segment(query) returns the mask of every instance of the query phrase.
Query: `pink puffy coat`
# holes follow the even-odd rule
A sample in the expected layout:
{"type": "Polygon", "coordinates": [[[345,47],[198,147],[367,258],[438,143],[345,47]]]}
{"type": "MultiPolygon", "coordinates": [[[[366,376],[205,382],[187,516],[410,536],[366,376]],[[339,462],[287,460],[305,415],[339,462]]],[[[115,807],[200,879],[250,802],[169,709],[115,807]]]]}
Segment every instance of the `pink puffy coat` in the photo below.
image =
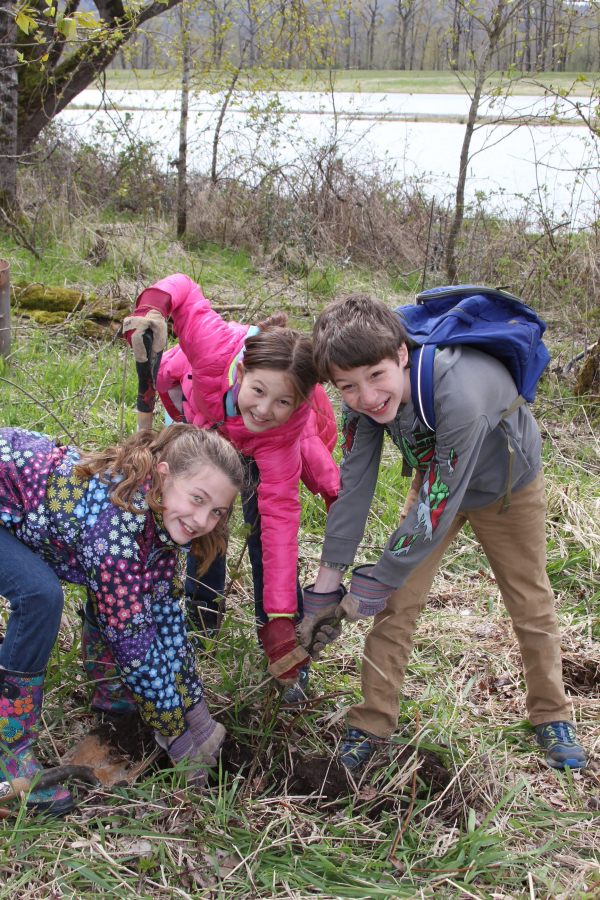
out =
{"type": "Polygon", "coordinates": [[[336,439],[336,423],[331,405],[322,387],[317,385],[309,402],[302,403],[284,425],[257,435],[247,430],[241,416],[225,418],[224,397],[232,383],[232,363],[243,347],[249,326],[233,322],[227,323],[212,309],[199,288],[188,276],[178,274],[167,277],[141,294],[136,305],[140,311],[145,307],[157,308],[166,316],[171,316],[180,344],[163,354],[157,386],[163,404],[174,420],[181,420],[181,414],[168,392],[180,386],[184,394],[183,410],[186,420],[204,428],[214,427],[242,453],[255,459],[260,473],[258,495],[264,568],[264,609],[267,614],[295,614],[297,605],[296,590],[300,513],[299,482],[300,478],[311,491],[322,495],[328,507],[336,499],[339,485],[339,471],[331,455],[336,439]]]}

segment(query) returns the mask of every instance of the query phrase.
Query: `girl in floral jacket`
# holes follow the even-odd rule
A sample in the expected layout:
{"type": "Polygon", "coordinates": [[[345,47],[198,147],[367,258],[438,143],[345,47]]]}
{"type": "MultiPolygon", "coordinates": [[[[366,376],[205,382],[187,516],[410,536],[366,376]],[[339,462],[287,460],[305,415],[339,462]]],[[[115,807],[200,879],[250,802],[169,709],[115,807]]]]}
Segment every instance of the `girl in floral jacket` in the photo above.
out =
{"type": "MultiPolygon", "coordinates": [[[[63,605],[62,581],[85,585],[88,593],[82,644],[86,672],[97,683],[92,708],[123,712],[137,707],[143,720],[154,727],[156,739],[174,762],[193,761],[187,782],[200,786],[206,781],[205,765],[214,765],[226,732],[208,713],[192,650],[186,635],[182,610],[187,549],[195,555],[201,573],[225,547],[228,514],[244,477],[237,454],[223,438],[190,425],[175,424],[157,434],[143,430],[117,447],[83,456],[73,447],[61,446],[45,435],[13,428],[0,429],[0,594],[9,600],[11,611],[0,653],[0,773],[31,778],[41,770],[31,748],[39,729],[45,670],[59,630],[63,605]]],[[[62,786],[31,792],[27,807],[60,816],[73,808],[71,796],[62,786]]]]}

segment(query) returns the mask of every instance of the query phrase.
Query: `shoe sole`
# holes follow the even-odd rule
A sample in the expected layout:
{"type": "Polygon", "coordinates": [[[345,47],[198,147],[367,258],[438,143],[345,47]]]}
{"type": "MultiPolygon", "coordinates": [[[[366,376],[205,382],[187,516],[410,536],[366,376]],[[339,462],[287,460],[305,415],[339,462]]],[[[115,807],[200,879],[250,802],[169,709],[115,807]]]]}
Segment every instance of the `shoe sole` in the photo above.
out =
{"type": "Polygon", "coordinates": [[[547,759],[546,758],[546,763],[552,768],[560,770],[568,766],[571,769],[587,768],[587,760],[583,762],[574,759],[570,760],[566,760],[561,763],[555,763],[547,759]]]}

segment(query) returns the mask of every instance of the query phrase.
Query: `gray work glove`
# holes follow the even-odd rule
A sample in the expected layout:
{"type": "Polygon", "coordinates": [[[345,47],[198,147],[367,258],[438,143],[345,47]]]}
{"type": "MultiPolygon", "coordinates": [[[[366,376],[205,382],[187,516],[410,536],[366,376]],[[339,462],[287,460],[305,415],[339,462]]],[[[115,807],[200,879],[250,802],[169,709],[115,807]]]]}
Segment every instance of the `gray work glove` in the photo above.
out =
{"type": "Polygon", "coordinates": [[[383,611],[390,595],[394,592],[395,588],[384,584],[369,575],[374,565],[357,566],[353,571],[351,583],[349,592],[345,595],[335,610],[336,617],[344,616],[348,622],[355,622],[372,617],[383,611]]]}
{"type": "Polygon", "coordinates": [[[299,626],[299,637],[301,646],[308,648],[312,645],[310,653],[313,660],[318,660],[326,646],[341,635],[342,628],[341,623],[335,625],[331,624],[338,618],[336,611],[346,593],[345,589],[342,585],[334,591],[325,593],[318,593],[314,591],[314,584],[303,590],[303,604],[304,616],[299,626]]]}

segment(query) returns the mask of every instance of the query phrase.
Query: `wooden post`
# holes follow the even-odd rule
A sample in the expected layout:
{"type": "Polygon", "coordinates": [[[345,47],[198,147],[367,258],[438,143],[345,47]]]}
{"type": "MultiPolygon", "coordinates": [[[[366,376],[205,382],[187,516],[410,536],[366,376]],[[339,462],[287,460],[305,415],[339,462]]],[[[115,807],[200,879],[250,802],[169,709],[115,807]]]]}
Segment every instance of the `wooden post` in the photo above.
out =
{"type": "Polygon", "coordinates": [[[11,347],[10,301],[10,268],[7,260],[0,259],[0,355],[9,356],[11,347]]]}

